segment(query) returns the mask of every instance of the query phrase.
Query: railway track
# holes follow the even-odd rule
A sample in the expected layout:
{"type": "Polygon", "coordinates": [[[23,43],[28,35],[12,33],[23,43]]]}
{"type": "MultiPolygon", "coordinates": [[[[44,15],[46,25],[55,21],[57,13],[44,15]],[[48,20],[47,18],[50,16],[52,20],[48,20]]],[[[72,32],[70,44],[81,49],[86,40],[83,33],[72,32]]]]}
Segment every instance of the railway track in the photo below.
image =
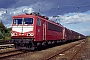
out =
{"type": "Polygon", "coordinates": [[[77,56],[86,45],[87,39],[86,41],[82,41],[78,44],[76,44],[72,46],[71,47],[66,49],[59,53],[57,52],[56,54],[52,55],[50,55],[52,56],[44,60],[73,60],[77,59],[76,60],[81,58],[77,58],[77,56]]]}
{"type": "Polygon", "coordinates": [[[10,42],[6,40],[0,40],[0,46],[2,44],[6,44],[10,42]]]}
{"type": "Polygon", "coordinates": [[[13,56],[17,55],[20,54],[24,53],[20,51],[15,49],[15,50],[10,51],[6,52],[0,53],[0,59],[6,58],[12,56],[13,56]]]}
{"type": "Polygon", "coordinates": [[[80,50],[82,50],[84,44],[86,43],[85,40],[80,40],[82,41],[79,41],[67,44],[55,47],[43,50],[34,52],[29,52],[31,51],[27,52],[18,51],[10,52],[9,54],[5,53],[5,55],[3,54],[1,55],[0,53],[0,56],[4,56],[2,57],[0,59],[2,58],[2,60],[4,59],[8,60],[12,60],[12,58],[16,60],[20,60],[18,59],[23,60],[74,60],[72,59],[77,57],[73,57],[77,55],[77,52],[78,54],[80,50]],[[77,49],[76,50],[76,48],[77,48],[77,49]],[[71,53],[71,51],[72,51],[72,52],[71,53]],[[26,54],[25,55],[25,53],[26,53],[26,54]],[[69,54],[69,55],[68,56],[68,54],[69,54]]]}
{"type": "MultiPolygon", "coordinates": [[[[81,41],[73,42],[68,44],[62,45],[61,46],[58,46],[44,50],[38,51],[32,54],[29,54],[24,56],[21,56],[21,57],[16,57],[16,60],[18,60],[20,58],[21,60],[57,60],[57,57],[62,56],[63,58],[61,58],[62,60],[70,60],[66,56],[64,56],[66,51],[69,51],[70,49],[73,49],[75,47],[80,45],[81,48],[81,45],[83,45],[84,44],[84,41],[82,40],[81,41]],[[80,44],[82,44],[80,45],[80,44]],[[23,58],[24,57],[24,58],[23,58]]],[[[71,58],[71,56],[69,52],[70,58],[71,58]]],[[[76,54],[72,55],[75,56],[76,54]]],[[[74,51],[75,53],[76,51],[74,51]]],[[[59,60],[61,60],[59,59],[59,60]]],[[[76,50],[77,50],[77,49],[76,50]]]]}
{"type": "Polygon", "coordinates": [[[12,48],[14,47],[14,44],[2,44],[1,46],[0,44],[0,49],[12,48]]]}
{"type": "Polygon", "coordinates": [[[21,50],[23,51],[16,49],[12,49],[14,48],[10,49],[6,51],[0,52],[0,60],[10,60],[18,58],[16,57],[24,56],[25,55],[26,56],[29,52],[29,54],[33,54],[35,52],[27,51],[21,50]]]}

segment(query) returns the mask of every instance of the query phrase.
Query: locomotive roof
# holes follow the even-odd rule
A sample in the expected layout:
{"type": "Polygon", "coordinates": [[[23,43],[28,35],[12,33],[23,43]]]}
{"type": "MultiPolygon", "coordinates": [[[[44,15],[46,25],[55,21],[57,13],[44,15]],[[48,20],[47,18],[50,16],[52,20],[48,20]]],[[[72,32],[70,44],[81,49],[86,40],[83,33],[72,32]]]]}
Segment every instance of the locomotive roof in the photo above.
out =
{"type": "MultiPolygon", "coordinates": [[[[57,25],[57,26],[60,26],[64,28],[70,30],[70,29],[69,29],[61,25],[60,23],[56,23],[55,21],[52,21],[52,20],[48,20],[48,17],[45,16],[42,16],[40,14],[31,13],[31,14],[20,14],[20,15],[13,16],[13,18],[22,18],[22,17],[26,17],[27,19],[28,17],[38,17],[41,18],[42,20],[46,20],[47,22],[57,25]]],[[[75,31],[74,32],[79,33],[75,31]]],[[[73,30],[71,30],[72,32],[73,30]]],[[[79,34],[80,34],[80,33],[79,34]]]]}
{"type": "Polygon", "coordinates": [[[50,19],[46,16],[41,16],[38,12],[37,14],[33,13],[29,14],[25,13],[27,14],[22,14],[14,16],[12,17],[15,18],[19,18],[26,17],[24,18],[31,17],[38,17],[42,19],[43,20],[45,20],[51,23],[56,25],[64,27],[59,23],[54,22],[56,21],[48,20],[50,19]]]}

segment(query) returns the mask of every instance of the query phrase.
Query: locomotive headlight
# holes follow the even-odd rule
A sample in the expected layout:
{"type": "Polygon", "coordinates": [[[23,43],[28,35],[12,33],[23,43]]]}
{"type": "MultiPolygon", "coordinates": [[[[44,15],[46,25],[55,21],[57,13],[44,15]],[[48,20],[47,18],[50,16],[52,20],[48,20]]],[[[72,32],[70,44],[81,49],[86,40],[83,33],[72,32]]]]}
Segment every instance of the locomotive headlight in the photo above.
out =
{"type": "Polygon", "coordinates": [[[27,36],[30,36],[30,33],[28,33],[27,36]]]}
{"type": "Polygon", "coordinates": [[[34,33],[28,33],[27,36],[34,36],[34,33]]]}
{"type": "Polygon", "coordinates": [[[30,36],[34,36],[34,33],[30,33],[30,36]]]}
{"type": "Polygon", "coordinates": [[[11,36],[14,36],[14,33],[11,33],[11,36]]]}

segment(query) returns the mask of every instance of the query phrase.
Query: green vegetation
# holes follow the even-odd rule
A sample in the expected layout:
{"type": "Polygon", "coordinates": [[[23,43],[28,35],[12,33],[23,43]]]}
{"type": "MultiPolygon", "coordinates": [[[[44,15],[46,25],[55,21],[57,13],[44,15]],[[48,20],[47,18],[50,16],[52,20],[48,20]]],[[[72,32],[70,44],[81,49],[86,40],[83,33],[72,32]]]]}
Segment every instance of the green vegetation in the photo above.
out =
{"type": "Polygon", "coordinates": [[[1,20],[0,25],[0,40],[10,40],[10,34],[11,28],[6,28],[2,22],[1,20]]]}

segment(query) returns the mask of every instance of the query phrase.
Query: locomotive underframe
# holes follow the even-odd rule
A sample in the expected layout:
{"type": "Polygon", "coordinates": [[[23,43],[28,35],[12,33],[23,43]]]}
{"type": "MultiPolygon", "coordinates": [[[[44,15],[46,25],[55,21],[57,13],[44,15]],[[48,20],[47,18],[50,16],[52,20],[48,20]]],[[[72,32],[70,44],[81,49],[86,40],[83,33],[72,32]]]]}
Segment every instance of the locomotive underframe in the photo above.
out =
{"type": "Polygon", "coordinates": [[[15,47],[15,48],[22,49],[27,49],[34,50],[35,48],[34,38],[26,38],[28,39],[22,38],[13,38],[15,39],[11,39],[10,42],[13,43],[14,43],[15,47]]]}
{"type": "Polygon", "coordinates": [[[15,47],[15,48],[19,49],[30,50],[34,50],[38,47],[49,45],[53,44],[57,43],[55,44],[62,42],[66,42],[63,40],[53,40],[49,41],[51,40],[47,41],[49,40],[39,41],[34,41],[34,38],[26,38],[28,39],[22,38],[14,38],[9,41],[12,43],[14,43],[15,47]]]}

